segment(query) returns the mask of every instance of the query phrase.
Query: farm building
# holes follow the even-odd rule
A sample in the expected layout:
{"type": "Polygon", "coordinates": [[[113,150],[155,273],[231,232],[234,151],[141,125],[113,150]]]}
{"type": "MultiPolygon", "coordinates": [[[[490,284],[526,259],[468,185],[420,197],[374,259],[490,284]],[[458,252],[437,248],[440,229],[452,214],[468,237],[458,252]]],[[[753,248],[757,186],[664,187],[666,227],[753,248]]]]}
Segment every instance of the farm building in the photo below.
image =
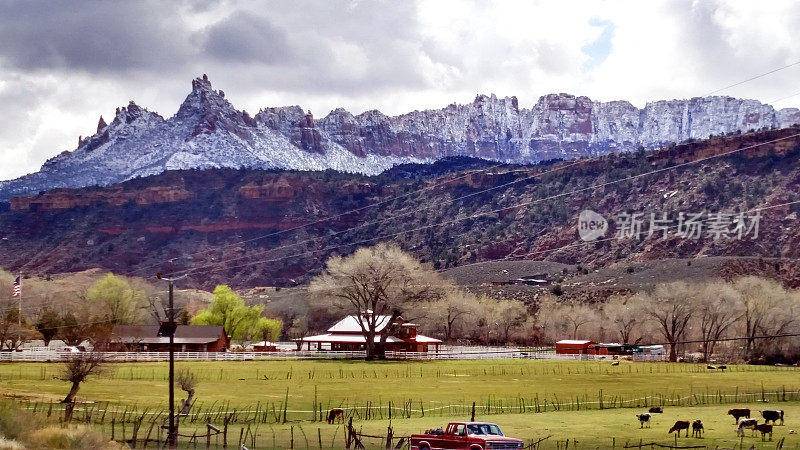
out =
{"type": "Polygon", "coordinates": [[[256,343],[252,344],[252,350],[258,352],[273,352],[278,351],[276,343],[268,341],[263,341],[256,343]]]}
{"type": "MultiPolygon", "coordinates": [[[[297,339],[306,345],[307,350],[354,351],[364,350],[366,341],[359,320],[354,314],[343,319],[329,328],[328,333],[297,339]]],[[[417,325],[398,318],[392,325],[397,330],[386,339],[386,351],[427,352],[432,344],[437,352],[442,341],[437,339],[417,334],[417,325]]],[[[390,316],[378,316],[377,321],[375,343],[380,341],[380,332],[388,326],[390,316]]]]}
{"type": "MultiPolygon", "coordinates": [[[[152,352],[169,351],[169,339],[166,326],[156,325],[118,325],[113,328],[110,343],[113,350],[117,351],[152,352]]],[[[227,351],[230,347],[230,340],[222,326],[212,325],[178,325],[174,334],[175,351],[194,352],[216,352],[227,351]]]]}
{"type": "Polygon", "coordinates": [[[598,343],[588,340],[561,340],[556,343],[556,354],[590,354],[590,350],[593,350],[593,346],[598,343]]]}
{"type": "Polygon", "coordinates": [[[632,355],[636,347],[636,346],[630,344],[610,343],[599,343],[592,345],[589,349],[589,354],[604,355],[632,355]]]}

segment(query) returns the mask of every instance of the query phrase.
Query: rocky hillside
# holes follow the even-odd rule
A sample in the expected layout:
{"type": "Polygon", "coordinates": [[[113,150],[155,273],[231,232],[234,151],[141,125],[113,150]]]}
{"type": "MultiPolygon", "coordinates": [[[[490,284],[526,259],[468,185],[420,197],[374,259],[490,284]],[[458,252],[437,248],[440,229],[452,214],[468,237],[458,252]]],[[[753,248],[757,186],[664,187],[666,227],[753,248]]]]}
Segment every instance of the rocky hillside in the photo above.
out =
{"type": "Polygon", "coordinates": [[[233,168],[315,170],[331,169],[344,172],[374,175],[400,163],[427,163],[450,156],[464,156],[521,164],[655,148],[668,144],[739,131],[784,127],[800,123],[799,109],[776,110],[757,101],[722,97],[710,97],[652,102],[640,110],[626,101],[599,102],[566,94],[543,95],[534,106],[520,108],[516,98],[479,95],[471,104],[448,106],[444,109],[416,111],[391,118],[375,110],[356,115],[338,108],[319,120],[298,106],[261,109],[255,116],[234,108],[221,90],[214,90],[206,76],[192,80],[192,90],[173,117],[166,119],[133,103],[119,109],[110,124],[101,117],[95,135],[79,139],[77,149],[63,152],[45,163],[39,172],[0,183],[0,201],[13,196],[66,187],[105,186],[170,170],[233,168]]]}
{"type": "MultiPolygon", "coordinates": [[[[617,266],[610,273],[669,258],[740,257],[784,261],[794,267],[800,251],[799,205],[775,206],[800,200],[800,141],[794,128],[739,134],[673,146],[651,152],[642,151],[528,166],[499,166],[476,159],[446,159],[431,165],[405,165],[376,176],[342,173],[239,169],[180,170],[105,187],[57,190],[12,199],[0,213],[0,254],[6,269],[41,275],[99,267],[121,273],[145,276],[161,271],[194,269],[187,285],[206,288],[222,281],[239,287],[300,285],[320,270],[325,258],[384,240],[394,241],[440,270],[494,260],[545,260],[591,271],[617,266]],[[664,237],[647,233],[651,213],[666,214],[676,223],[681,212],[688,217],[704,210],[703,229],[696,239],[679,236],[674,228],[664,237]],[[606,237],[590,242],[581,241],[577,232],[578,215],[587,208],[599,213],[609,221],[606,237]],[[738,213],[762,207],[758,238],[751,229],[739,240],[734,229],[738,213]],[[624,227],[622,213],[642,214],[642,233],[636,237],[614,238],[624,227]],[[728,213],[730,234],[716,240],[708,231],[715,213],[728,213]],[[728,156],[714,157],[739,149],[747,149],[728,156]]],[[[791,284],[800,286],[800,274],[768,264],[791,284]]],[[[729,276],[745,265],[725,266],[729,276]]]]}

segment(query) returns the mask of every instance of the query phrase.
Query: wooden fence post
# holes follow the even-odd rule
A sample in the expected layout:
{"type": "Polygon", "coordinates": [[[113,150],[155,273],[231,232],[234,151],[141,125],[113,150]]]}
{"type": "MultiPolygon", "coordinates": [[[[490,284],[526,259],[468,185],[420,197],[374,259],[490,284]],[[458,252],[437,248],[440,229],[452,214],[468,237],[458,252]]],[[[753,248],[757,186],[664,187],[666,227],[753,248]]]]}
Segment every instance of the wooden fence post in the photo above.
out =
{"type": "Polygon", "coordinates": [[[474,422],[475,420],[475,416],[476,402],[473,402],[472,406],[471,415],[471,419],[470,421],[474,422]]]}
{"type": "Polygon", "coordinates": [[[387,434],[385,450],[390,450],[393,438],[393,431],[391,426],[387,427],[387,434]]]}
{"type": "Polygon", "coordinates": [[[352,439],[352,416],[350,416],[348,424],[346,430],[346,449],[349,450],[351,449],[352,439]]]}
{"type": "Polygon", "coordinates": [[[230,418],[230,416],[226,414],[224,418],[223,439],[223,449],[227,450],[228,447],[227,443],[227,439],[228,425],[230,418]]]}

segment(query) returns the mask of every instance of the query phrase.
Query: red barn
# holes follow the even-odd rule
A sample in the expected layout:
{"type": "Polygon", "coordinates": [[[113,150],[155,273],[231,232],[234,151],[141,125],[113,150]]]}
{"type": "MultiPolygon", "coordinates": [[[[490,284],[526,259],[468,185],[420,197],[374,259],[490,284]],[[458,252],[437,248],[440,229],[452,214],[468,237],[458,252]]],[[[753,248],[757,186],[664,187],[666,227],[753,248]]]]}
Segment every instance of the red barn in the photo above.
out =
{"type": "Polygon", "coordinates": [[[592,352],[594,346],[598,343],[588,340],[561,340],[556,343],[556,354],[588,354],[592,352]]]}
{"type": "MultiPolygon", "coordinates": [[[[363,334],[359,319],[354,315],[346,317],[328,329],[328,333],[321,335],[304,337],[296,340],[307,345],[307,350],[356,351],[365,350],[366,339],[363,334]]],[[[427,352],[432,345],[437,353],[442,340],[425,336],[417,333],[417,325],[408,322],[399,317],[392,325],[397,330],[386,339],[386,351],[427,352]]],[[[375,342],[380,342],[380,332],[389,325],[390,316],[386,315],[377,316],[377,322],[375,342]]]]}

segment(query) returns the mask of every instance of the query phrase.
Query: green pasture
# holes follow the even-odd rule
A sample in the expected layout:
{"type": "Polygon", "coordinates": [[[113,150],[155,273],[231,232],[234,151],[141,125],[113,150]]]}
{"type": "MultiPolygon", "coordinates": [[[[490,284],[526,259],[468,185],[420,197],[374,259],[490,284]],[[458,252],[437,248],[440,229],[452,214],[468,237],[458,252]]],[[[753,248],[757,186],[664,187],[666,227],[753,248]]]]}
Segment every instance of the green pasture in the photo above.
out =
{"type": "MultiPolygon", "coordinates": [[[[324,424],[320,411],[342,406],[366,434],[384,435],[390,422],[397,437],[444,424],[449,420],[468,419],[474,401],[477,419],[498,422],[508,434],[532,441],[550,436],[540,448],[566,448],[577,448],[603,448],[643,442],[672,443],[666,431],[674,420],[702,419],[708,431],[704,440],[682,438],[678,441],[731,448],[742,443],[736,438],[733,419],[724,414],[731,407],[786,409],[786,426],[776,427],[774,442],[761,444],[760,438],[744,438],[745,447],[772,448],[784,437],[784,448],[796,448],[800,441],[789,429],[800,429],[800,370],[793,367],[731,365],[725,372],[708,370],[705,365],[623,362],[618,367],[606,362],[511,360],[396,362],[272,360],[244,362],[177,362],[177,369],[190,369],[199,379],[193,416],[184,420],[182,433],[205,429],[206,419],[219,425],[225,415],[235,412],[230,435],[235,444],[241,434],[255,436],[258,448],[287,447],[294,437],[295,448],[316,447],[341,448],[344,436],[342,426],[324,424]],[[634,415],[650,405],[665,405],[665,414],[655,416],[652,428],[640,430],[634,415]]],[[[76,420],[88,419],[110,433],[110,421],[115,422],[115,438],[120,440],[120,423],[126,423],[127,438],[137,417],[152,418],[166,410],[167,363],[126,363],[109,365],[110,371],[83,384],[78,396],[83,403],[76,408],[76,420]]],[[[60,369],[57,363],[0,363],[0,393],[42,414],[60,415],[58,401],[66,395],[69,384],[55,379],[60,369]]],[[[176,399],[183,398],[183,392],[176,389],[176,399]]]]}

